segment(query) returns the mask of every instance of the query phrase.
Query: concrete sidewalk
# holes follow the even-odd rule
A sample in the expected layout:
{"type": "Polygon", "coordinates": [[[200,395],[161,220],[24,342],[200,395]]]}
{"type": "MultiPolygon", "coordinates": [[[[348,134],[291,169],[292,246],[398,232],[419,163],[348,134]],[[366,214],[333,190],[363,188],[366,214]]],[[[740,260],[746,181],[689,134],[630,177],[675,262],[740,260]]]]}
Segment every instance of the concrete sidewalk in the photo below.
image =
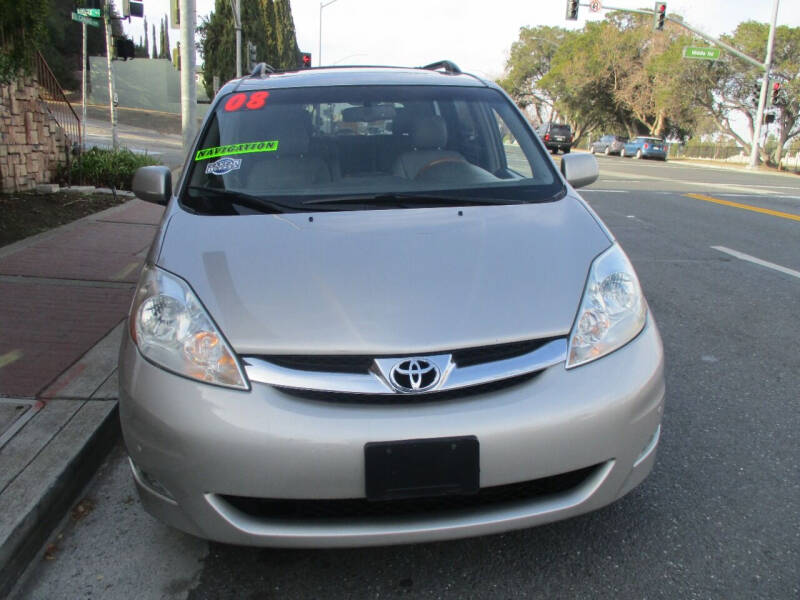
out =
{"type": "Polygon", "coordinates": [[[143,261],[163,213],[163,208],[135,200],[0,249],[0,598],[4,595],[42,544],[52,526],[58,522],[118,436],[116,367],[118,346],[135,284],[143,261]]]}

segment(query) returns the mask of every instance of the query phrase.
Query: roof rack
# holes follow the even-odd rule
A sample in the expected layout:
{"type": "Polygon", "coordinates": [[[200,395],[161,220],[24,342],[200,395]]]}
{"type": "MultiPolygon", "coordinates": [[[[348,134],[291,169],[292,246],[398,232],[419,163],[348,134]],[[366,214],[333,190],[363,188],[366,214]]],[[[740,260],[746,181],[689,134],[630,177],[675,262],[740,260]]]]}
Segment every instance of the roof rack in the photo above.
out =
{"type": "Polygon", "coordinates": [[[454,62],[447,60],[442,60],[420,67],[423,69],[430,70],[434,70],[444,69],[445,73],[457,74],[461,74],[462,72],[458,66],[454,62]]]}
{"type": "Polygon", "coordinates": [[[264,62],[256,64],[249,76],[250,77],[264,77],[268,73],[274,73],[277,71],[272,66],[264,62]]]}

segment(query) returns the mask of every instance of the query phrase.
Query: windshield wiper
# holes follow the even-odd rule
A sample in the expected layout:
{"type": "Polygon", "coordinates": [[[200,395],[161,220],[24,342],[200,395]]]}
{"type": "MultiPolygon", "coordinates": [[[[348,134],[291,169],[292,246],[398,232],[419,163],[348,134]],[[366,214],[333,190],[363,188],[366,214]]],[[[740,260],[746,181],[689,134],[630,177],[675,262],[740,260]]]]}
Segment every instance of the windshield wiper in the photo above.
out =
{"type": "Polygon", "coordinates": [[[508,204],[519,204],[518,200],[505,200],[472,198],[459,195],[438,194],[396,193],[374,195],[366,194],[360,195],[338,196],[304,201],[302,204],[307,205],[334,204],[365,204],[374,205],[395,204],[399,206],[405,206],[418,204],[425,205],[450,206],[483,205],[508,204]]]}
{"type": "Polygon", "coordinates": [[[188,190],[205,194],[224,199],[231,203],[262,212],[284,213],[290,211],[297,211],[298,207],[284,204],[234,190],[231,190],[201,186],[189,186],[188,190]]]}

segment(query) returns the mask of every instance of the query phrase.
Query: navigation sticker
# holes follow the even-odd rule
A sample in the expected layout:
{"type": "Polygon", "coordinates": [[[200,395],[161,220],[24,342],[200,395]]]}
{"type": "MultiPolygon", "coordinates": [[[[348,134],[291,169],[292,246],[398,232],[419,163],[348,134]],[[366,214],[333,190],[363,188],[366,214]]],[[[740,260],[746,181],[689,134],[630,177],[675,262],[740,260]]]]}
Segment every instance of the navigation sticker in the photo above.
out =
{"type": "Polygon", "coordinates": [[[240,169],[242,161],[242,159],[236,159],[225,157],[207,165],[205,171],[206,174],[220,175],[224,175],[234,170],[240,169]]]}
{"type": "Polygon", "coordinates": [[[229,155],[233,155],[251,153],[270,152],[278,150],[279,140],[272,140],[270,141],[265,141],[246,143],[234,144],[223,146],[201,149],[196,152],[195,161],[204,160],[229,155]]]}

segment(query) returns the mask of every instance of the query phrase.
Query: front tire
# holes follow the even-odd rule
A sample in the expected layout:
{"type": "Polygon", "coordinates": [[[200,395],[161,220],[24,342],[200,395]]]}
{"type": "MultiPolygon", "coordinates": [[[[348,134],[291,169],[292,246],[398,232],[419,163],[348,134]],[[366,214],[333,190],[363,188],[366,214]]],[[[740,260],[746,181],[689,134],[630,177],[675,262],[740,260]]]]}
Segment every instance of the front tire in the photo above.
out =
{"type": "Polygon", "coordinates": [[[623,147],[620,152],[620,156],[621,158],[625,158],[626,156],[625,150],[623,147]]]}
{"type": "Polygon", "coordinates": [[[641,149],[638,149],[635,155],[635,159],[642,159],[643,154],[641,149]]]}

